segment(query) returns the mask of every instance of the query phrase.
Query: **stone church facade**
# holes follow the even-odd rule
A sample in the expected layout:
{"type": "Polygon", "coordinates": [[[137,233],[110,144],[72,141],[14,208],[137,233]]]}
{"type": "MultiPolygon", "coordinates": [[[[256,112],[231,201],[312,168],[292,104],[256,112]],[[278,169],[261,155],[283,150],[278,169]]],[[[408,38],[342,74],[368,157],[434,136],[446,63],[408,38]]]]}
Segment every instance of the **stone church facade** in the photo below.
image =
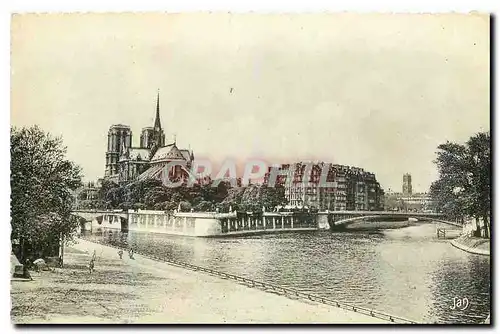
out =
{"type": "Polygon", "coordinates": [[[170,179],[174,180],[187,177],[187,171],[191,168],[194,158],[192,150],[178,148],[175,138],[172,143],[166,143],[164,130],[161,125],[160,114],[160,101],[158,92],[156,104],[156,113],[153,127],[146,127],[142,129],[139,144],[139,146],[132,146],[132,132],[130,126],[119,124],[112,125],[109,129],[106,156],[105,174],[104,179],[118,183],[125,183],[137,180],[141,180],[155,178],[160,179],[166,176],[164,173],[168,173],[170,179]],[[177,162],[180,164],[166,171],[165,170],[169,162],[177,162]]]}

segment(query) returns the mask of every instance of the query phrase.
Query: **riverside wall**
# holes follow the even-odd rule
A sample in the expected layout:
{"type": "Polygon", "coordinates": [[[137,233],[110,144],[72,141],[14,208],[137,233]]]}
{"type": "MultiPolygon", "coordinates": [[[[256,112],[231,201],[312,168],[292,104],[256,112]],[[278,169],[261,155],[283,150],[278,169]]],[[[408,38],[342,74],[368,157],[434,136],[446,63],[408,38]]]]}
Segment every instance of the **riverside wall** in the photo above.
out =
{"type": "Polygon", "coordinates": [[[242,212],[219,213],[213,212],[181,212],[167,213],[163,211],[140,210],[134,211],[130,210],[127,214],[129,219],[125,219],[111,215],[104,215],[101,220],[92,222],[92,230],[97,230],[102,228],[111,229],[118,229],[125,231],[163,233],[167,234],[200,237],[212,237],[285,232],[298,231],[313,231],[318,229],[318,223],[314,214],[302,213],[289,213],[267,212],[260,213],[242,212]]]}

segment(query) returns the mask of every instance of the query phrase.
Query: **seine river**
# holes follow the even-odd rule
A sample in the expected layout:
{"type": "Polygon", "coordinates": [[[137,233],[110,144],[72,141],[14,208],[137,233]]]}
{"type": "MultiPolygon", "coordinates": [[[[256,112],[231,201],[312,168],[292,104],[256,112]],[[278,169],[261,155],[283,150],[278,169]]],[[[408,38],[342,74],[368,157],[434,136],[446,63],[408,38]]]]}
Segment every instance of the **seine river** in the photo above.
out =
{"type": "MultiPolygon", "coordinates": [[[[473,255],[457,249],[446,240],[436,238],[436,228],[432,223],[398,229],[368,232],[336,232],[324,231],[265,235],[231,238],[198,238],[180,237],[157,234],[129,233],[128,244],[132,244],[139,253],[150,253],[262,281],[385,312],[420,322],[457,323],[480,323],[488,316],[490,307],[490,257],[473,255]],[[454,298],[468,298],[469,306],[466,310],[451,309],[454,305],[454,298]]],[[[119,231],[113,235],[105,234],[105,238],[96,234],[90,238],[105,239],[107,243],[116,244],[120,243],[119,231]]]]}

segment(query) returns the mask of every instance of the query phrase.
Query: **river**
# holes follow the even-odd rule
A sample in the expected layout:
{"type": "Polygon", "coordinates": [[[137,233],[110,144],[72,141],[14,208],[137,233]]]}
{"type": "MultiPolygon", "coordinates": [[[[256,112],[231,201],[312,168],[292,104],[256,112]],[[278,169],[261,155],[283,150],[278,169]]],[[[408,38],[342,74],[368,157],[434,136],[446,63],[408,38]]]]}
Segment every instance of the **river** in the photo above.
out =
{"type": "MultiPolygon", "coordinates": [[[[230,238],[192,238],[155,234],[129,233],[127,243],[134,246],[139,253],[149,253],[283,286],[332,299],[370,308],[425,323],[480,323],[488,316],[490,308],[490,258],[467,253],[455,248],[446,240],[436,238],[436,228],[432,223],[398,229],[377,231],[349,232],[335,232],[325,231],[276,234],[230,238]],[[466,310],[451,309],[454,305],[454,298],[467,298],[469,304],[466,310]]],[[[111,244],[120,244],[120,231],[110,235],[93,234],[90,238],[99,239],[111,244]]]]}

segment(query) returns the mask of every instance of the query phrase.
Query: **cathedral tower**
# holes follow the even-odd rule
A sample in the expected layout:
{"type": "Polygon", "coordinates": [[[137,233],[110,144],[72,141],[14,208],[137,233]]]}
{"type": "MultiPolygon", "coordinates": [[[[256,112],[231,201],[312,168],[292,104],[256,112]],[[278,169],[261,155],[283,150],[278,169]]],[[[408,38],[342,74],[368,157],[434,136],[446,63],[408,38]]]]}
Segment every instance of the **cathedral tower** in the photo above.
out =
{"type": "Polygon", "coordinates": [[[108,176],[118,174],[118,163],[120,155],[123,149],[130,148],[132,141],[132,132],[129,126],[125,125],[118,124],[110,126],[108,133],[108,142],[106,154],[106,160],[105,175],[108,176]]]}

